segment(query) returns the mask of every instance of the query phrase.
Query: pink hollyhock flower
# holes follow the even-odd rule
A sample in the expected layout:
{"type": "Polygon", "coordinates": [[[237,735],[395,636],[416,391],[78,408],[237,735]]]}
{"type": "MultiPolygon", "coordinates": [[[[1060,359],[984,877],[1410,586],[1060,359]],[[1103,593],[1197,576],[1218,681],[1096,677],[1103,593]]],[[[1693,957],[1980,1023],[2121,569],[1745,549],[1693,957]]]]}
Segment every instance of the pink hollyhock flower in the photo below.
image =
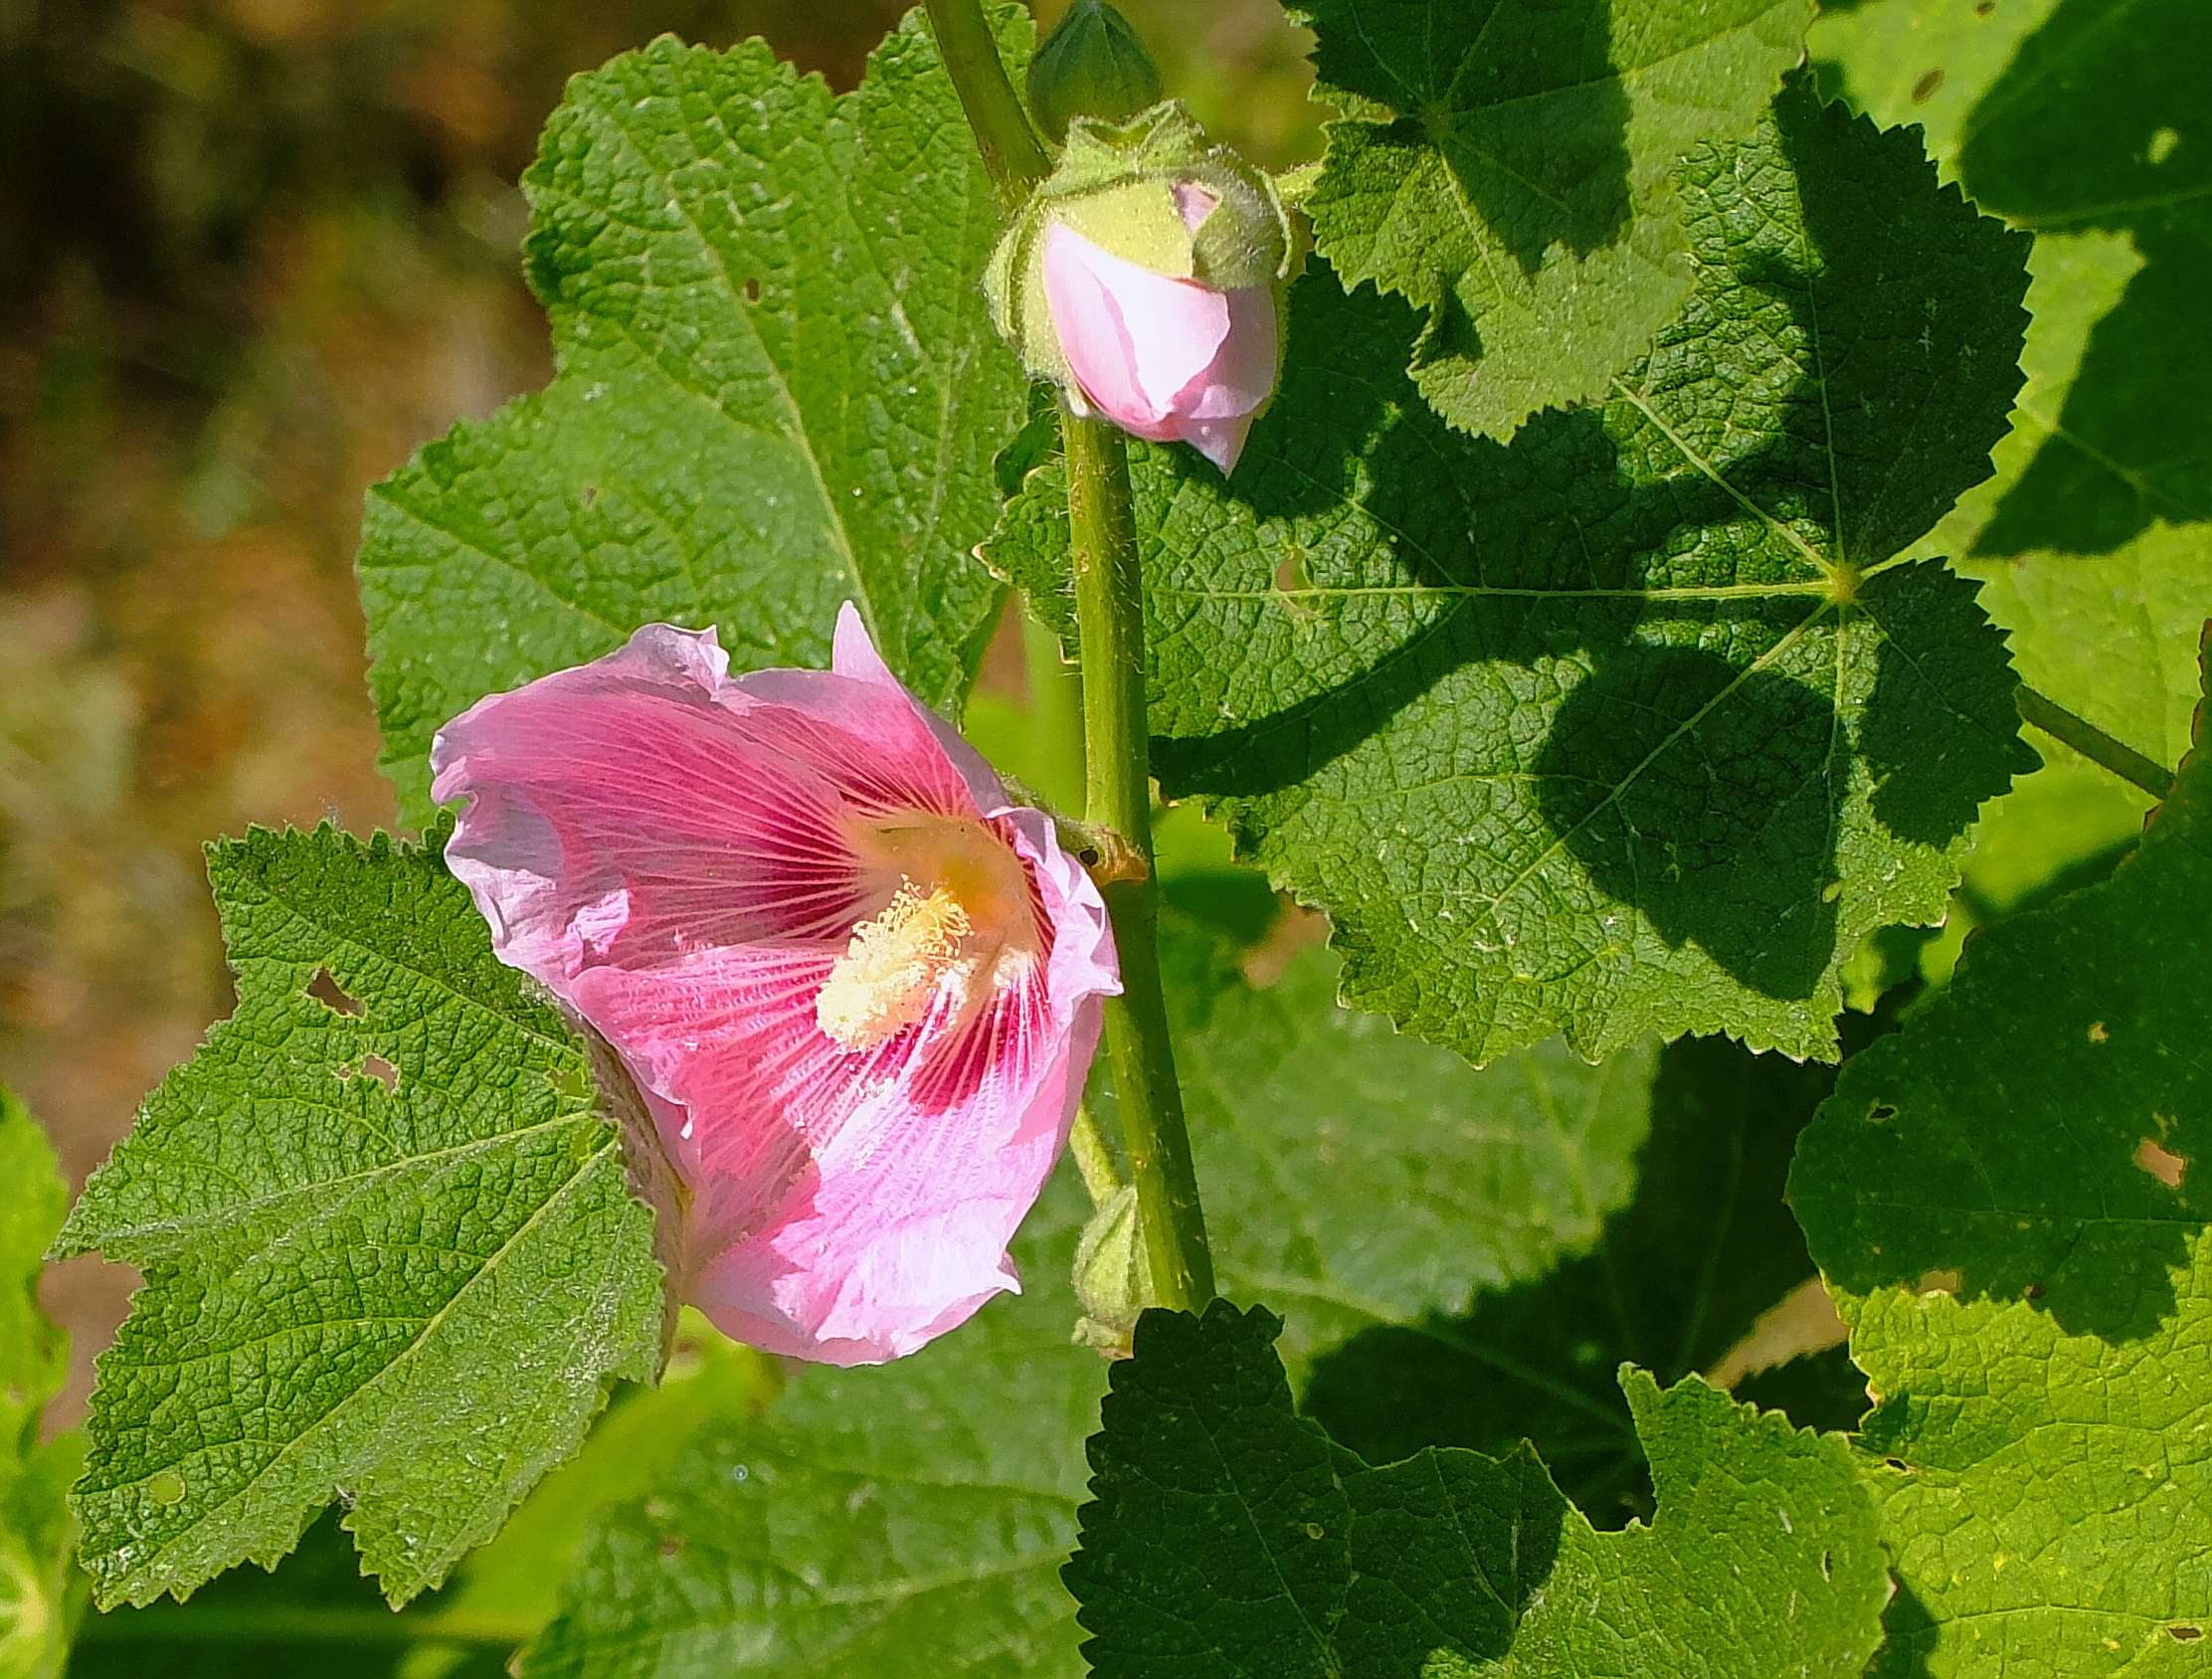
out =
{"type": "MultiPolygon", "coordinates": [[[[1043,234],[1042,278],[1054,331],[1082,399],[1132,434],[1155,442],[1189,442],[1226,474],[1233,469],[1254,419],[1272,395],[1278,373],[1279,339],[1275,294],[1271,285],[1224,289],[1160,274],[1116,256],[1057,220],[1043,234]]],[[[1194,233],[1213,210],[1216,199],[1202,187],[1186,181],[1177,188],[1177,207],[1194,233]]]]}
{"type": "Polygon", "coordinates": [[[689,1187],[687,1295],[730,1335],[771,1352],[848,1366],[903,1356],[960,1324],[997,1291],[1019,1288],[1005,1249],[1062,1149],[1118,972],[1103,900],[1043,814],[1014,803],[984,761],[889,673],[849,604],[838,618],[831,671],[776,669],[731,679],[715,634],[648,625],[615,653],[481,701],[442,730],[433,748],[434,798],[468,800],[446,853],[491,927],[500,959],[534,976],[610,1042],[636,1078],[689,1187]]]}

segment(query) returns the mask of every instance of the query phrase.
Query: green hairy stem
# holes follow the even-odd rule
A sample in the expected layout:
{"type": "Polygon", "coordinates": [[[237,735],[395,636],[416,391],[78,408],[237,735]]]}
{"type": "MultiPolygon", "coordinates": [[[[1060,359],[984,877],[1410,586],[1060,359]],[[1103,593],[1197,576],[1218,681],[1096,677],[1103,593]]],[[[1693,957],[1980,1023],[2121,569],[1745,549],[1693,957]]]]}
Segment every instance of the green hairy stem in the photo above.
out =
{"type": "MultiPolygon", "coordinates": [[[[1176,1069],[1158,964],[1158,885],[1153,876],[1143,600],[1125,444],[1113,426],[1062,413],[1061,430],[1066,459],[1083,686],[1087,821],[1119,834],[1137,864],[1102,885],[1116,937],[1124,992],[1105,1005],[1105,1034],[1158,1304],[1187,1311],[1200,1306],[1215,1293],[1211,1262],[1176,1069]]],[[[1004,206],[1016,209],[1049,165],[998,56],[979,0],[928,0],[927,10],[950,74],[1004,206]]]]}
{"type": "Polygon", "coordinates": [[[1124,992],[1106,1003],[1106,1040],[1159,1303],[1180,1309],[1196,1308],[1214,1294],[1210,1256],[1176,1072],[1158,964],[1158,885],[1151,866],[1149,736],[1146,705],[1143,600],[1125,443],[1109,423],[1062,414],[1061,427],[1067,467],[1072,551],[1084,684],[1087,819],[1119,834],[1142,862],[1141,878],[1109,880],[1102,888],[1113,920],[1124,992]]]}
{"type": "Polygon", "coordinates": [[[1050,172],[1050,162],[1008,77],[979,0],[926,0],[926,9],[938,46],[1003,206],[1010,214],[1025,201],[1032,186],[1050,172]]]}

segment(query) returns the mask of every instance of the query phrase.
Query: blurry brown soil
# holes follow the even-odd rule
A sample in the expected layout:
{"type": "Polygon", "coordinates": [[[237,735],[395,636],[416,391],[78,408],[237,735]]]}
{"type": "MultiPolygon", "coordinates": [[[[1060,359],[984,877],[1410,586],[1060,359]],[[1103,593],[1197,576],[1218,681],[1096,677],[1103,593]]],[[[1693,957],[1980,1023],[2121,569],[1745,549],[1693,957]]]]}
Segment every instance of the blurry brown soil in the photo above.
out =
{"type": "MultiPolygon", "coordinates": [[[[336,822],[359,833],[394,820],[391,791],[378,775],[352,565],[363,490],[460,416],[482,416],[551,374],[544,322],[517,272],[526,210],[514,185],[566,77],[666,30],[717,47],[755,33],[844,87],[903,6],[884,0],[0,0],[0,1071],[49,1126],[75,1186],[106,1155],[141,1098],[231,1005],[199,847],[254,824],[336,822]]],[[[1271,0],[1122,0],[1155,41],[1170,84],[1230,138],[1277,166],[1315,152],[1303,41],[1271,0]]],[[[50,1422],[74,1422],[135,1279],[129,1269],[88,1256],[53,1269],[43,1295],[74,1338],[73,1381],[50,1422]]]]}

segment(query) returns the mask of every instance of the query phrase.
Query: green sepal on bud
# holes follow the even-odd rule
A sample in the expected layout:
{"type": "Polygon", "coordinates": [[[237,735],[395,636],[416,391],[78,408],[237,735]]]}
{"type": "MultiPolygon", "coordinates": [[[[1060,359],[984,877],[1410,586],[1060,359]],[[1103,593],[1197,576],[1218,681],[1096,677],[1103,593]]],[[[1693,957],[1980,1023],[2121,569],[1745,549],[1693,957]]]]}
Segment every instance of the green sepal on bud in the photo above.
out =
{"type": "Polygon", "coordinates": [[[1138,32],[1116,8],[1102,0],[1075,0],[1053,30],[1038,47],[1027,68],[1026,86],[1031,115],[1054,144],[1063,139],[1072,120],[1081,116],[1120,122],[1157,103],[1162,97],[1162,80],[1138,32]]]}
{"type": "Polygon", "coordinates": [[[1153,1288],[1148,1254],[1142,1235],[1136,1189],[1129,1185],[1113,1193],[1097,1210],[1080,1237],[1073,1268],[1074,1289],[1085,1314],[1076,1325],[1070,1339],[1112,1357],[1130,1357],[1135,1324],[1144,1310],[1158,1303],[1153,1288]]]}
{"type": "Polygon", "coordinates": [[[989,264],[984,282],[996,324],[1032,375],[1068,387],[1072,378],[1052,326],[1042,274],[1043,235],[1057,221],[1112,255],[1158,275],[1227,290],[1282,284],[1291,278],[1296,251],[1290,220],[1273,178],[1226,146],[1214,144],[1180,100],[1166,100],[1119,124],[1079,116],[1070,123],[1058,165],[1014,218],[989,264]],[[1178,194],[1195,188],[1211,198],[1213,206],[1194,230],[1180,207],[1178,194]]]}

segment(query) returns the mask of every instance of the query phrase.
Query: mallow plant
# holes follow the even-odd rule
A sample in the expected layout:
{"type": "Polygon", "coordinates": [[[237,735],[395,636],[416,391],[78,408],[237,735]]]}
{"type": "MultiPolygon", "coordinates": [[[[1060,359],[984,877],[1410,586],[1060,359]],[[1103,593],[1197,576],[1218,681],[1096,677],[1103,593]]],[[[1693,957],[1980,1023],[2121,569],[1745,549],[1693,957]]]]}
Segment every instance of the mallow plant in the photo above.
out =
{"type": "Polygon", "coordinates": [[[1077,0],[1042,46],[1013,5],[928,0],[839,95],[751,41],[718,53],[663,39],[573,82],[530,172],[526,265],[560,352],[551,386],[434,443],[370,493],[359,564],[375,700],[407,835],[250,831],[208,851],[238,1000],[70,1209],[30,1116],[0,1115],[0,1676],[93,1673],[161,1651],[238,1670],[583,1675],[1664,1676],[2174,1675],[2204,1671],[2212,1606],[2212,1259],[2192,1165],[2212,1129],[2212,761],[2196,657],[2212,566],[2186,470],[2209,411],[2126,343],[2136,269],[2210,252],[2201,14],[2147,0],[2125,38],[2056,7],[1874,0],[1814,24],[1812,0],[1308,0],[1326,154],[1278,178],[1207,135],[1110,5],[1077,0]],[[79,1432],[41,1436],[61,1353],[31,1294],[42,1261],[96,1249],[145,1273],[79,1432]],[[2120,87],[2052,174],[2053,72],[2120,87]],[[1027,652],[1027,700],[977,687],[993,642],[1027,652]],[[2091,498],[2140,513],[2081,534],[2091,498]]]}

